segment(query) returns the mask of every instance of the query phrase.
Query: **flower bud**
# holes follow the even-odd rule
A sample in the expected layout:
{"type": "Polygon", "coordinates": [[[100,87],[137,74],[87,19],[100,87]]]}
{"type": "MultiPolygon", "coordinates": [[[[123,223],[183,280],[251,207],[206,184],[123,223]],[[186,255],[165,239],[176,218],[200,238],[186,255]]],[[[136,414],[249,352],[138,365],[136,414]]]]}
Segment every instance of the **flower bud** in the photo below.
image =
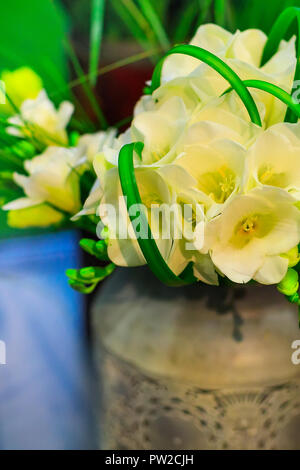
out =
{"type": "Polygon", "coordinates": [[[85,238],[80,240],[79,244],[82,249],[91,255],[95,255],[94,254],[96,243],[94,240],[85,238]]]}
{"type": "Polygon", "coordinates": [[[79,273],[82,278],[88,280],[90,280],[94,278],[95,276],[95,269],[92,267],[88,267],[80,269],[79,273]]]}
{"type": "Polygon", "coordinates": [[[95,246],[95,250],[97,254],[98,257],[102,257],[104,260],[107,259],[107,245],[106,241],[103,240],[99,240],[101,241],[96,242],[95,246]]]}

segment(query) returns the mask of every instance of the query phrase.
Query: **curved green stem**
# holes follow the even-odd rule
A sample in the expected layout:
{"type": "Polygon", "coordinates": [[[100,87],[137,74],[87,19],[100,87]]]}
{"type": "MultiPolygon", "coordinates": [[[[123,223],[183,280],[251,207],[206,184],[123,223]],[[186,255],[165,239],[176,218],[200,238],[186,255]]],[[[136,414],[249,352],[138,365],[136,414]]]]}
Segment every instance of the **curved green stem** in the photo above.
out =
{"type": "Polygon", "coordinates": [[[261,126],[261,119],[256,105],[251,95],[238,75],[223,61],[218,57],[205,49],[191,45],[181,45],[176,46],[166,53],[164,57],[159,61],[154,70],[152,78],[151,92],[155,91],[161,85],[161,77],[164,61],[169,55],[176,54],[184,54],[198,59],[210,66],[227,80],[232,87],[238,94],[245,106],[253,123],[261,126]]]}
{"type": "MultiPolygon", "coordinates": [[[[260,80],[246,80],[242,82],[248,88],[253,88],[268,92],[288,106],[289,109],[295,114],[297,118],[300,118],[300,104],[295,103],[291,95],[287,92],[278,86],[268,82],[260,80]]],[[[230,88],[224,92],[223,95],[233,90],[234,89],[230,88]]]]}
{"type": "MultiPolygon", "coordinates": [[[[297,27],[298,25],[297,34],[297,63],[295,75],[294,82],[300,79],[300,66],[299,62],[300,54],[300,8],[294,7],[290,7],[283,11],[276,21],[270,33],[264,49],[262,57],[261,66],[263,66],[277,51],[279,47],[281,41],[284,37],[289,28],[294,21],[297,21],[297,27]]],[[[287,113],[284,121],[295,122],[297,121],[296,114],[290,111],[289,109],[287,113]]]]}
{"type": "MultiPolygon", "coordinates": [[[[139,246],[150,268],[160,281],[170,286],[178,286],[187,285],[196,282],[190,266],[179,276],[176,276],[168,266],[161,254],[155,241],[152,235],[151,229],[148,223],[147,216],[142,206],[139,216],[142,234],[147,234],[145,238],[136,233],[139,246]]],[[[129,211],[130,207],[137,204],[142,205],[141,197],[138,188],[134,172],[133,153],[135,150],[140,156],[144,145],[141,141],[123,146],[120,152],[118,166],[121,185],[123,193],[125,197],[131,223],[135,220],[136,216],[131,216],[129,211]]]]}

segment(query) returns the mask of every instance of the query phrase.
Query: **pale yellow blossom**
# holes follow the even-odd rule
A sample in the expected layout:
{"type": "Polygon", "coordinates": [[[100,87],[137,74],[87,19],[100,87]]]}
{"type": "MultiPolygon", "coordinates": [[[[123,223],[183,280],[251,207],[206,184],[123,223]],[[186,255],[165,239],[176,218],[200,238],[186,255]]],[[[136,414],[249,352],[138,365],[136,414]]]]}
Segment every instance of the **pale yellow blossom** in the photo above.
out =
{"type": "Polygon", "coordinates": [[[271,187],[255,188],[247,194],[235,197],[224,209],[221,215],[210,221],[206,228],[206,249],[211,255],[215,267],[231,280],[238,283],[245,283],[253,279],[263,284],[272,284],[280,282],[286,273],[289,262],[287,258],[281,255],[287,252],[298,244],[300,240],[300,211],[295,207],[293,198],[284,190],[271,187]]]}

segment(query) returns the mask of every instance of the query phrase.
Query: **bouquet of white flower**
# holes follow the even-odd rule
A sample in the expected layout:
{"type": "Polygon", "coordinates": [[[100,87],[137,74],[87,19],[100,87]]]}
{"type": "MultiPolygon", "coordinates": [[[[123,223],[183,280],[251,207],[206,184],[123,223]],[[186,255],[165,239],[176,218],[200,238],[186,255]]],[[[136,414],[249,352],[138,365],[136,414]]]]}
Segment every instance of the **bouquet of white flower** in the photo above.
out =
{"type": "MultiPolygon", "coordinates": [[[[35,86],[30,91],[30,97],[15,107],[13,95],[9,105],[16,114],[4,122],[7,141],[6,151],[17,160],[19,171],[1,173],[2,179],[13,192],[2,207],[9,212],[8,222],[16,227],[58,225],[70,221],[76,226],[85,226],[101,239],[82,239],[81,247],[101,261],[110,261],[108,265],[68,271],[70,285],[79,291],[88,293],[117,266],[136,266],[147,264],[161,281],[169,285],[184,285],[199,281],[215,285],[221,282],[276,284],[289,301],[300,304],[298,292],[298,245],[300,241],[300,105],[297,99],[297,81],[300,77],[299,50],[294,36],[287,42],[281,39],[294,18],[300,23],[300,9],[290,7],[279,17],[268,38],[262,31],[253,29],[233,34],[214,24],[207,24],[200,27],[189,45],[176,46],[156,65],[151,82],[147,84],[144,95],[136,105],[132,122],[128,130],[117,137],[115,129],[84,135],[68,133],[66,128],[73,111],[73,104],[64,101],[57,111],[31,70],[35,86]]],[[[7,74],[5,81],[12,78],[7,74]]]]}

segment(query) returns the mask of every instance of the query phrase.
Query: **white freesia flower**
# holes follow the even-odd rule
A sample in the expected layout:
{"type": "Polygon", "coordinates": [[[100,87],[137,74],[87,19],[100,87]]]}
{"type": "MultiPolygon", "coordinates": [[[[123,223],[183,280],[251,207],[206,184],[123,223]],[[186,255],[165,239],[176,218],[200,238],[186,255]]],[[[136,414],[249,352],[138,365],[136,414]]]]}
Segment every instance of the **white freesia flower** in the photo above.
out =
{"type": "Polygon", "coordinates": [[[69,122],[74,110],[73,104],[67,101],[61,103],[58,110],[55,109],[54,105],[49,99],[45,90],[42,90],[36,99],[29,99],[24,101],[20,108],[20,115],[11,117],[8,121],[13,124],[21,127],[9,127],[8,131],[12,134],[20,136],[27,135],[31,135],[32,132],[42,140],[45,144],[52,145],[63,145],[67,144],[68,140],[67,134],[65,129],[69,122]]]}
{"type": "Polygon", "coordinates": [[[92,134],[86,134],[80,137],[78,141],[78,145],[77,145],[80,150],[82,154],[86,155],[89,162],[92,163],[95,156],[100,153],[107,148],[111,148],[114,143],[117,131],[117,130],[113,128],[106,131],[102,131],[92,134]]]}
{"type": "MultiPolygon", "coordinates": [[[[209,256],[200,253],[198,249],[204,245],[204,213],[202,209],[203,201],[209,202],[209,197],[194,188],[197,182],[186,170],[177,165],[166,164],[156,167],[149,167],[140,165],[135,171],[142,202],[147,207],[148,220],[154,237],[163,257],[176,274],[180,274],[191,261],[195,263],[194,271],[196,277],[209,284],[218,284],[218,278],[209,256]],[[163,215],[163,223],[160,222],[160,216],[153,211],[154,204],[163,215]],[[183,207],[186,203],[193,211],[185,213],[183,207]],[[187,218],[183,223],[183,217],[187,218]],[[162,230],[168,229],[167,233],[162,230]],[[182,211],[178,211],[182,206],[182,211]]],[[[98,178],[99,183],[95,185],[84,206],[85,214],[97,213],[100,217],[103,224],[107,226],[109,235],[108,252],[110,259],[118,265],[125,266],[136,266],[146,263],[137,242],[135,233],[129,219],[119,180],[118,170],[105,160],[104,156],[99,154],[94,158],[94,165],[98,178]]]]}
{"type": "Polygon", "coordinates": [[[138,101],[135,106],[134,109],[134,117],[143,112],[149,111],[153,111],[155,108],[155,102],[153,99],[152,95],[143,95],[138,101]]]}
{"type": "MultiPolygon", "coordinates": [[[[218,98],[211,99],[206,105],[197,107],[193,113],[188,126],[204,121],[219,124],[223,129],[223,137],[225,137],[225,132],[227,132],[227,137],[247,148],[251,146],[262,132],[262,128],[249,121],[249,116],[245,106],[241,106],[241,102],[234,92],[218,98]],[[224,130],[226,126],[227,131],[224,130]]],[[[220,138],[218,132],[212,127],[209,133],[210,137],[216,139],[220,138]]],[[[201,133],[198,138],[199,143],[203,137],[201,133]]]]}
{"type": "MultiPolygon", "coordinates": [[[[274,124],[283,120],[287,108],[272,96],[258,90],[251,90],[263,122],[262,128],[251,123],[247,110],[235,91],[221,96],[228,87],[227,81],[207,65],[183,54],[168,57],[163,68],[162,85],[150,96],[143,97],[136,106],[131,127],[117,138],[113,134],[104,146],[95,135],[93,141],[85,136],[80,143],[93,161],[97,179],[82,210],[77,216],[85,214],[97,214],[108,229],[108,255],[113,262],[122,266],[137,266],[145,263],[130,220],[122,193],[117,166],[119,153],[123,145],[140,140],[144,145],[141,159],[134,153],[134,164],[137,183],[153,234],[163,257],[175,274],[179,275],[192,262],[195,277],[208,284],[218,284],[218,273],[238,283],[244,283],[253,279],[264,284],[279,283],[286,273],[289,261],[285,254],[300,242],[300,213],[296,205],[300,192],[300,165],[296,156],[300,149],[300,125],[274,124]],[[160,217],[152,219],[153,204],[158,205],[161,210],[163,220],[172,227],[168,238],[163,235],[160,217]],[[191,211],[185,214],[185,207],[191,211]]],[[[217,54],[243,79],[259,79],[275,83],[290,92],[296,63],[294,37],[287,43],[283,41],[278,51],[266,65],[259,66],[267,37],[259,30],[237,31],[234,35],[215,25],[207,25],[199,29],[191,43],[217,54]]]]}
{"type": "MultiPolygon", "coordinates": [[[[233,35],[218,26],[209,24],[200,27],[191,44],[201,47],[215,54],[224,60],[239,76],[243,80],[255,79],[267,81],[276,84],[291,93],[296,65],[295,40],[294,36],[289,42],[282,41],[278,51],[264,66],[260,67],[260,63],[264,46],[266,42],[266,36],[260,30],[249,30],[242,32],[238,31],[233,35]]],[[[181,96],[189,110],[193,109],[200,103],[205,104],[213,97],[221,95],[229,86],[228,82],[218,73],[209,66],[194,58],[180,54],[169,56],[165,61],[162,74],[162,86],[154,94],[154,98],[162,102],[169,99],[175,95],[181,96]]],[[[250,90],[256,102],[259,106],[262,120],[266,127],[282,121],[286,111],[286,106],[270,94],[259,90],[250,90]]]]}
{"type": "Polygon", "coordinates": [[[300,123],[296,124],[281,123],[273,126],[265,132],[261,134],[251,149],[247,158],[247,174],[246,189],[250,189],[256,186],[268,185],[282,188],[286,190],[299,200],[300,196],[300,123]]]}
{"type": "Polygon", "coordinates": [[[218,277],[213,264],[209,255],[201,253],[204,243],[205,214],[204,211],[205,206],[210,204],[209,198],[202,192],[196,189],[197,182],[193,176],[182,167],[175,164],[167,164],[158,169],[159,173],[167,183],[173,195],[174,219],[174,238],[171,252],[167,261],[169,266],[177,276],[182,273],[189,263],[193,262],[193,269],[195,277],[208,284],[218,285],[218,277]]]}
{"type": "Polygon", "coordinates": [[[28,173],[28,176],[16,173],[14,175],[14,179],[17,184],[22,187],[26,195],[26,197],[15,200],[3,206],[5,210],[15,210],[33,206],[46,202],[50,203],[56,208],[60,209],[67,212],[74,213],[78,211],[80,207],[80,198],[79,179],[80,173],[85,167],[85,161],[78,149],[72,148],[56,147],[48,147],[44,153],[25,162],[25,168],[28,173]]]}
{"type": "Polygon", "coordinates": [[[174,163],[184,168],[196,181],[195,189],[206,196],[201,199],[206,204],[207,212],[207,216],[212,217],[218,214],[222,209],[223,205],[229,201],[235,195],[241,191],[242,187],[246,152],[245,148],[234,140],[236,134],[231,129],[216,123],[208,122],[204,121],[193,125],[189,128],[182,146],[182,152],[176,159],[174,163]]]}
{"type": "Polygon", "coordinates": [[[118,166],[118,161],[119,153],[121,149],[124,145],[132,142],[133,140],[131,134],[131,127],[123,133],[113,139],[109,139],[103,147],[102,152],[98,153],[97,158],[100,154],[108,166],[118,166]]]}
{"type": "Polygon", "coordinates": [[[80,152],[89,154],[88,160],[92,159],[93,166],[98,177],[92,187],[90,193],[81,210],[71,218],[74,220],[86,215],[95,215],[104,191],[105,178],[107,171],[118,166],[118,159],[121,148],[126,144],[131,143],[131,130],[130,129],[116,137],[113,129],[107,132],[103,143],[103,133],[101,132],[94,137],[93,135],[84,135],[79,141],[78,148],[80,152]],[[98,152],[99,141],[101,140],[102,149],[98,152]]]}
{"type": "MultiPolygon", "coordinates": [[[[283,40],[278,51],[262,68],[257,68],[245,63],[235,60],[229,60],[229,64],[242,80],[254,79],[266,81],[274,84],[282,88],[289,93],[292,91],[293,81],[295,74],[296,66],[295,39],[294,37],[287,43],[283,40]]],[[[269,127],[284,120],[285,115],[287,108],[282,102],[270,94],[260,90],[249,89],[256,103],[262,103],[264,106],[264,112],[260,115],[265,126],[269,127]]]]}
{"type": "MultiPolygon", "coordinates": [[[[250,29],[242,32],[238,30],[232,34],[219,26],[212,24],[207,24],[200,26],[190,44],[200,47],[218,56],[229,63],[234,63],[247,64],[251,67],[259,69],[264,47],[266,43],[267,39],[266,35],[261,31],[257,29],[250,29]]],[[[280,81],[285,80],[287,74],[295,70],[296,59],[295,52],[295,37],[288,42],[282,41],[279,50],[261,69],[262,73],[275,76],[280,81]]],[[[163,83],[168,82],[179,77],[191,75],[199,66],[199,60],[192,57],[181,54],[174,54],[166,59],[163,66],[162,79],[163,83]]],[[[205,68],[208,66],[202,64],[205,68]]]]}
{"type": "Polygon", "coordinates": [[[186,132],[191,133],[191,126],[206,121],[206,125],[194,128],[194,140],[196,144],[201,144],[222,138],[228,139],[241,144],[247,148],[256,140],[262,129],[250,122],[246,109],[242,108],[239,98],[232,94],[217,98],[213,98],[206,106],[198,105],[192,114],[188,112],[182,99],[176,96],[155,106],[153,110],[141,112],[134,118],[130,133],[132,141],[141,140],[145,146],[142,155],[142,165],[159,165],[172,162],[183,150],[183,143],[186,132]]]}
{"type": "Polygon", "coordinates": [[[193,264],[193,273],[196,278],[206,284],[211,285],[218,285],[219,283],[218,276],[214,265],[211,259],[210,255],[201,253],[197,250],[186,250],[186,245],[187,241],[183,239],[174,243],[172,251],[168,260],[168,265],[176,274],[180,275],[191,261],[193,264]]]}
{"type": "MultiPolygon", "coordinates": [[[[116,264],[120,266],[137,266],[145,264],[145,260],[138,244],[134,230],[130,222],[125,202],[121,188],[117,168],[112,168],[106,172],[104,181],[102,182],[103,188],[103,193],[97,213],[100,217],[102,222],[108,229],[109,236],[108,247],[108,254],[110,259],[116,264]]],[[[152,204],[171,204],[171,197],[169,189],[161,176],[155,170],[137,169],[136,174],[136,178],[143,204],[147,208],[148,220],[153,235],[163,257],[168,259],[172,244],[171,238],[163,239],[161,231],[160,219],[150,214],[150,208],[152,204]]],[[[138,217],[138,208],[132,208],[133,215],[138,217]]]]}
{"type": "MultiPolygon", "coordinates": [[[[209,106],[199,109],[189,116],[181,99],[176,97],[148,111],[140,111],[136,116],[131,127],[126,133],[126,139],[122,136],[114,141],[111,149],[107,148],[94,158],[94,167],[98,178],[82,210],[77,216],[96,213],[99,205],[106,204],[107,194],[114,192],[114,200],[109,202],[115,207],[121,194],[116,164],[120,147],[120,138],[123,143],[140,140],[145,144],[141,160],[134,154],[134,164],[143,203],[150,201],[156,190],[145,189],[141,175],[159,174],[171,195],[160,201],[165,204],[169,204],[170,200],[180,208],[188,204],[194,211],[185,218],[181,212],[174,215],[178,232],[183,226],[187,229],[181,238],[174,236],[171,252],[168,258],[166,249],[163,255],[176,274],[180,274],[190,261],[194,262],[195,277],[210,284],[217,284],[218,278],[209,256],[200,252],[204,243],[204,226],[207,219],[216,216],[223,208],[224,204],[241,191],[243,178],[246,149],[261,131],[257,126],[243,120],[244,114],[239,111],[235,98],[228,96],[213,100],[209,106]],[[196,207],[202,208],[200,213],[196,214],[196,207]],[[232,100],[235,105],[232,109],[232,100]]],[[[107,224],[113,239],[110,243],[115,262],[125,264],[144,262],[133,232],[130,236],[130,240],[115,240],[121,237],[112,228],[112,221],[106,217],[101,217],[107,224]],[[120,245],[126,254],[125,259],[120,254],[120,245]]],[[[124,204],[122,211],[122,220],[129,222],[124,204]]]]}
{"type": "Polygon", "coordinates": [[[216,87],[210,83],[210,80],[207,80],[205,75],[201,76],[195,76],[192,74],[190,75],[176,78],[162,85],[154,91],[154,92],[150,97],[152,101],[148,100],[146,101],[143,96],[137,106],[137,115],[141,110],[145,103],[149,109],[157,107],[157,105],[161,105],[176,96],[182,99],[188,112],[193,112],[198,105],[207,103],[211,98],[216,96],[216,87]]]}
{"type": "Polygon", "coordinates": [[[223,213],[208,223],[206,234],[206,248],[209,252],[216,267],[226,276],[233,281],[239,283],[245,283],[253,279],[263,284],[272,284],[280,282],[285,275],[288,267],[288,259],[280,255],[294,248],[300,241],[300,212],[294,205],[295,201],[287,192],[279,188],[267,187],[253,189],[248,194],[235,197],[224,209],[223,213]]]}

